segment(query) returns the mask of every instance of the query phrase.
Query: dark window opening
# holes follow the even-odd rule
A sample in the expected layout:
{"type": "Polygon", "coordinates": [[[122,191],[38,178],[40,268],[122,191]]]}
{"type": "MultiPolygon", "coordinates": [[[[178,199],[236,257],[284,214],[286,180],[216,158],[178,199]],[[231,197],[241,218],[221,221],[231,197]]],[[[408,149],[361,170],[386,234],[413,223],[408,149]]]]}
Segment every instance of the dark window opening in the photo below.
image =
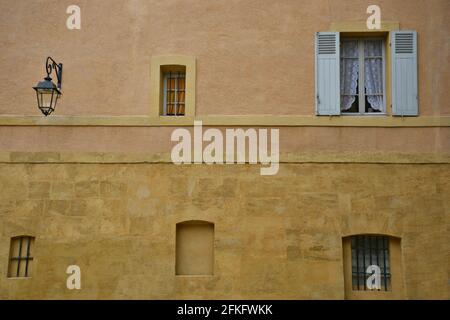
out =
{"type": "Polygon", "coordinates": [[[369,290],[366,285],[366,281],[371,274],[366,273],[368,266],[375,265],[379,267],[381,271],[381,289],[378,291],[390,291],[391,283],[391,277],[389,253],[389,237],[384,236],[366,235],[351,236],[352,271],[352,286],[353,290],[369,290]]]}
{"type": "Polygon", "coordinates": [[[10,253],[9,265],[8,270],[8,277],[29,277],[30,272],[31,268],[31,263],[33,260],[32,253],[32,249],[34,242],[34,237],[28,236],[19,236],[11,238],[10,253]]]}

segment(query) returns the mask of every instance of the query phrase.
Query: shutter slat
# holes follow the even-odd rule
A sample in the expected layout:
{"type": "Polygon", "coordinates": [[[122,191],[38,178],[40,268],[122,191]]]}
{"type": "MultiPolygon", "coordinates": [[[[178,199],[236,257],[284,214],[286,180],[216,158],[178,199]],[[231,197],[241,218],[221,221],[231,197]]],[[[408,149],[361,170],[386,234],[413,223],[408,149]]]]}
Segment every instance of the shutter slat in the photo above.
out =
{"type": "Polygon", "coordinates": [[[417,35],[415,31],[393,31],[391,34],[392,43],[391,47],[392,61],[392,109],[393,115],[402,116],[418,116],[418,98],[417,75],[417,35]]]}
{"type": "Polygon", "coordinates": [[[320,32],[316,34],[316,115],[340,115],[340,79],[339,68],[340,64],[339,57],[339,32],[320,32]]]}

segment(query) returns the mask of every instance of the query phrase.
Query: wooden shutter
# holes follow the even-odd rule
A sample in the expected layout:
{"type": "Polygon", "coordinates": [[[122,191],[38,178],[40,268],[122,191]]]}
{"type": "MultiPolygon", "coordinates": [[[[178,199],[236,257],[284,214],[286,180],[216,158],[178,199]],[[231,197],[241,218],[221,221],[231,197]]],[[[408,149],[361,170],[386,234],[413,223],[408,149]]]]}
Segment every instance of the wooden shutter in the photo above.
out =
{"type": "Polygon", "coordinates": [[[340,115],[340,78],[339,37],[339,32],[319,32],[316,35],[316,108],[316,115],[340,115]]]}
{"type": "Polygon", "coordinates": [[[418,116],[418,97],[417,74],[417,35],[415,31],[393,31],[391,34],[392,71],[392,111],[393,115],[402,116],[418,116]]]}

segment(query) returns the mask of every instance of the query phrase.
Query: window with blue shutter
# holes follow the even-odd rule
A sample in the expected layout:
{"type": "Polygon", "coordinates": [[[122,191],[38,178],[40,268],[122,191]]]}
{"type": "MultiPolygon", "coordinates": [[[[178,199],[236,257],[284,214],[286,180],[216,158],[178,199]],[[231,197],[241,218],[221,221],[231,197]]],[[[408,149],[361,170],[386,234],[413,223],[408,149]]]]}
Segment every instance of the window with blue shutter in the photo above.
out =
{"type": "Polygon", "coordinates": [[[340,62],[339,55],[339,32],[320,32],[316,34],[316,115],[340,115],[340,75],[339,66],[340,62]]]}
{"type": "Polygon", "coordinates": [[[418,116],[418,96],[417,73],[417,35],[415,31],[395,31],[391,33],[392,72],[392,114],[398,116],[418,116]]]}

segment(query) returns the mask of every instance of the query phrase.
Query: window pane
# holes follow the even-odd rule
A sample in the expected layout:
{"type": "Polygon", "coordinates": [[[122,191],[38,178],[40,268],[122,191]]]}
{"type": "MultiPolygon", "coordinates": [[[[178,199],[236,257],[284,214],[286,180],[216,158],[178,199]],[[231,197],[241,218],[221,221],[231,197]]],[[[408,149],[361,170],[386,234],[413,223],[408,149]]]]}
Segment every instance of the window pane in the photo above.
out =
{"type": "Polygon", "coordinates": [[[371,265],[377,265],[381,270],[381,290],[390,290],[389,250],[388,247],[390,238],[382,236],[353,236],[351,240],[352,268],[352,284],[353,290],[368,290],[366,284],[367,278],[374,273],[366,274],[367,268],[371,265]]]}
{"type": "Polygon", "coordinates": [[[164,75],[165,79],[165,83],[164,100],[165,101],[164,110],[165,111],[164,115],[173,116],[184,115],[185,111],[185,72],[169,72],[164,75]]]}
{"type": "Polygon", "coordinates": [[[180,74],[178,80],[178,89],[180,90],[184,90],[185,88],[185,79],[183,74],[180,74]]]}
{"type": "Polygon", "coordinates": [[[31,272],[31,268],[33,263],[33,260],[31,259],[29,259],[27,263],[26,259],[21,262],[22,263],[21,268],[21,272],[22,276],[26,277],[30,276],[31,272]]]}
{"type": "Polygon", "coordinates": [[[176,114],[179,115],[184,115],[185,111],[185,107],[184,104],[178,104],[177,107],[176,114]]]}
{"type": "Polygon", "coordinates": [[[17,274],[18,260],[10,260],[9,264],[8,273],[8,277],[17,277],[17,274]]]}
{"type": "Polygon", "coordinates": [[[168,104],[167,107],[167,115],[174,115],[175,113],[175,109],[174,104],[168,104]]]}
{"type": "Polygon", "coordinates": [[[19,253],[20,249],[19,250],[20,244],[20,238],[18,237],[14,238],[11,239],[10,257],[19,257],[19,253]]]}
{"type": "Polygon", "coordinates": [[[382,112],[384,103],[383,100],[383,65],[382,52],[383,40],[366,40],[364,43],[364,81],[366,98],[365,99],[365,112],[382,112]]]}
{"type": "Polygon", "coordinates": [[[175,92],[173,91],[168,91],[167,94],[167,104],[171,104],[175,102],[175,92]]]}
{"type": "Polygon", "coordinates": [[[179,91],[177,97],[178,104],[179,103],[184,103],[185,101],[185,92],[183,91],[179,91]]]}
{"type": "Polygon", "coordinates": [[[24,236],[16,237],[11,239],[10,252],[10,258],[8,266],[8,277],[26,277],[30,275],[31,266],[32,262],[32,250],[34,242],[34,237],[24,236]]]}
{"type": "Polygon", "coordinates": [[[358,47],[358,41],[354,40],[346,40],[341,42],[340,51],[340,72],[341,112],[358,112],[358,87],[359,68],[358,47]]]}
{"type": "Polygon", "coordinates": [[[364,54],[365,58],[376,57],[382,57],[382,49],[383,41],[381,40],[376,39],[376,40],[369,39],[364,41],[364,54]]]}
{"type": "Polygon", "coordinates": [[[169,76],[167,86],[168,90],[174,90],[175,88],[175,79],[172,74],[169,74],[169,76]]]}

